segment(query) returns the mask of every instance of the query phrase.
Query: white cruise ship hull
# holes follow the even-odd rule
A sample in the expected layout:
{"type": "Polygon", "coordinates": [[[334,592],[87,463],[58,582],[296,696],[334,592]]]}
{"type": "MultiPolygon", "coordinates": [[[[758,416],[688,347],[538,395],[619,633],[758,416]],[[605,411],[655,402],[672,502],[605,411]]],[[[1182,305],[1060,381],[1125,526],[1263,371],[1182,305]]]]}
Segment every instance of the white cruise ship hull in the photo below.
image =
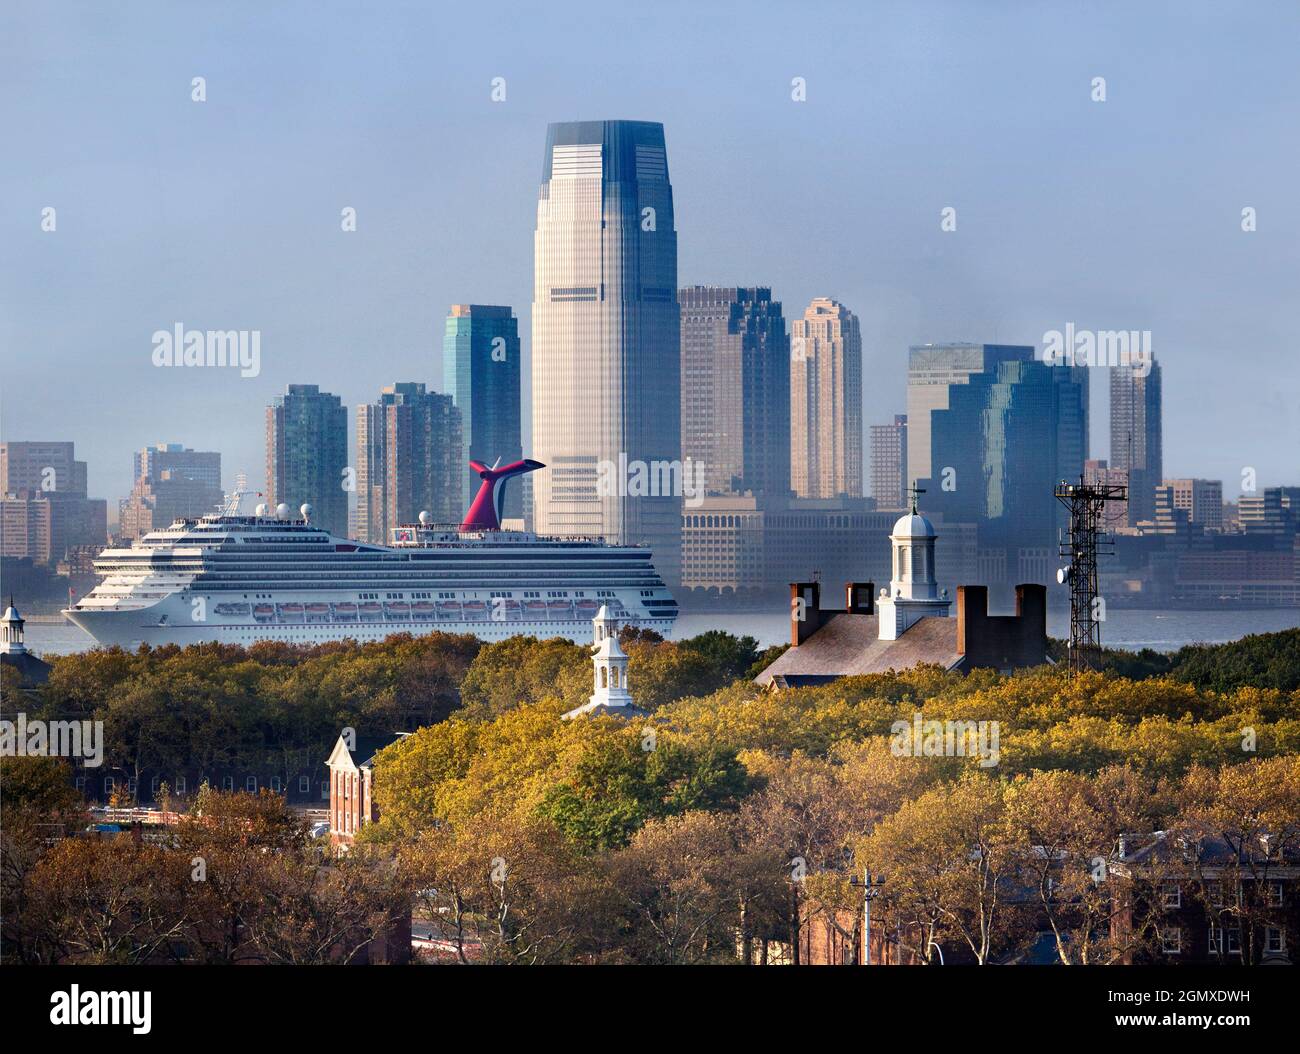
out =
{"type": "Polygon", "coordinates": [[[63,614],[102,645],[127,648],[216,642],[246,646],[266,640],[309,645],[345,640],[378,641],[395,634],[469,633],[489,642],[519,635],[590,640],[592,619],[603,605],[623,623],[669,635],[677,613],[676,603],[653,567],[648,550],[590,540],[543,539],[524,532],[444,530],[417,525],[395,531],[395,545],[383,546],[335,538],[303,521],[221,515],[177,523],[149,534],[128,548],[106,548],[95,561],[101,583],[63,614]]]}
{"type": "MultiPolygon", "coordinates": [[[[178,594],[147,608],[120,610],[67,609],[64,615],[105,647],[117,646],[132,651],[143,645],[154,647],[212,642],[246,646],[262,641],[277,641],[307,646],[351,639],[363,643],[383,640],[395,634],[427,635],[431,633],[470,634],[486,641],[497,641],[520,635],[544,639],[557,636],[584,643],[591,635],[590,617],[548,617],[489,618],[419,618],[307,622],[305,613],[301,622],[259,622],[236,616],[215,615],[201,620],[191,619],[192,603],[178,594]]],[[[641,618],[627,621],[667,636],[675,621],[670,618],[641,618]]]]}

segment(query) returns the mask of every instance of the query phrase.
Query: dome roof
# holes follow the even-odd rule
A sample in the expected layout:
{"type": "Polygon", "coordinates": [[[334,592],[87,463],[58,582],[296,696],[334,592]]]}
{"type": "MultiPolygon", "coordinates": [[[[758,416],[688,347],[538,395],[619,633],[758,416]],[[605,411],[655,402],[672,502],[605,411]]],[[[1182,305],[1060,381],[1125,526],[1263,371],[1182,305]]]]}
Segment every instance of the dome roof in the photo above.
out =
{"type": "Polygon", "coordinates": [[[912,539],[919,538],[936,538],[937,534],[933,525],[924,515],[914,512],[903,516],[897,520],[891,533],[892,538],[912,539]]]}

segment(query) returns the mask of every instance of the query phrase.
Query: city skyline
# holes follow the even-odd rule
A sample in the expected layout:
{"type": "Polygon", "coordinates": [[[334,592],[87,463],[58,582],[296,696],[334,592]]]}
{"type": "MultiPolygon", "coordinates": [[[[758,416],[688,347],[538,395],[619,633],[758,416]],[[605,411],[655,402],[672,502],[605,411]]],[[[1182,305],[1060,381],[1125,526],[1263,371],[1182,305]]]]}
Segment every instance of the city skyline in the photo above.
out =
{"type": "MultiPolygon", "coordinates": [[[[40,356],[10,355],[2,438],[71,439],[90,455],[90,492],[117,498],[131,489],[127,452],[163,440],[222,453],[227,488],[240,470],[256,480],[262,455],[256,416],[287,382],[312,381],[354,406],[396,376],[438,387],[439,322],[450,303],[515,304],[523,330],[530,331],[528,214],[535,192],[536,142],[548,120],[567,113],[647,115],[667,124],[683,239],[677,284],[762,284],[787,305],[833,295],[864,319],[864,423],[900,413],[907,346],[945,340],[1041,342],[1043,333],[1066,325],[1150,328],[1166,370],[1165,474],[1224,479],[1225,497],[1236,497],[1244,468],[1256,468],[1259,487],[1290,482],[1300,422],[1277,361],[1296,216],[1283,190],[1295,143],[1265,131],[1295,84],[1295,70],[1269,61],[1212,63],[1217,77],[1178,65],[1179,23],[1143,20],[1125,36],[1109,22],[1083,21],[1052,61],[1023,55],[1045,88],[1025,100],[989,65],[963,95],[940,64],[921,81],[876,41],[957,55],[922,13],[859,14],[845,7],[837,49],[863,48],[879,60],[867,82],[817,63],[811,36],[762,34],[797,43],[754,69],[718,63],[687,88],[672,86],[641,48],[598,104],[582,98],[590,69],[538,82],[523,42],[535,22],[493,23],[504,44],[500,72],[449,57],[447,105],[411,108],[380,134],[366,124],[380,102],[354,64],[323,80],[338,41],[288,61],[328,101],[345,85],[357,100],[341,114],[306,90],[283,101],[302,127],[279,146],[280,125],[248,107],[281,82],[264,61],[234,71],[215,52],[147,73],[124,70],[139,47],[166,45],[180,29],[172,18],[130,15],[96,28],[60,24],[92,76],[124,85],[130,104],[71,96],[20,53],[0,73],[31,104],[10,116],[35,149],[2,178],[13,206],[0,219],[14,253],[0,274],[11,310],[1,331],[6,348],[41,348],[40,356]],[[261,376],[154,369],[149,334],[176,324],[262,331],[261,376]],[[1201,90],[1196,142],[1212,131],[1252,153],[1248,185],[1220,150],[1172,187],[1166,169],[1179,159],[1140,149],[1152,126],[1181,131],[1159,75],[1201,90]],[[1052,171],[1050,201],[1036,189],[1040,165],[1018,176],[991,160],[1011,142],[1029,159],[1064,143],[1147,166],[1151,177],[1112,188],[1108,177],[1052,171]],[[783,145],[810,143],[848,116],[872,129],[871,147],[838,141],[827,188],[781,162],[783,145]],[[362,130],[380,149],[305,179],[300,163],[276,173],[276,152],[362,130]],[[933,153],[909,127],[946,128],[985,161],[956,174],[946,164],[922,178],[903,160],[933,153]],[[459,132],[456,162],[420,167],[399,140],[406,127],[459,132]],[[692,120],[701,92],[710,92],[733,120],[765,115],[740,143],[692,120]],[[222,211],[208,208],[240,185],[226,159],[255,144],[267,169],[222,211]],[[89,188],[76,168],[89,152],[140,176],[89,188]],[[84,107],[103,129],[70,153],[52,135],[84,107]],[[882,88],[907,94],[908,127],[866,105],[882,88]],[[1229,361],[1234,379],[1212,400],[1197,399],[1198,376],[1229,361]],[[1010,115],[1043,140],[1002,136],[995,118],[1010,115]],[[178,151],[149,147],[148,122],[169,129],[178,151]],[[848,176],[864,166],[885,181],[866,196],[848,176]],[[808,224],[820,234],[815,256],[797,247],[808,224]],[[1107,101],[1091,101],[1092,76],[1109,76],[1107,101]],[[491,80],[499,72],[509,86],[503,104],[491,102],[491,80]],[[340,231],[340,209],[357,208],[357,232],[340,231]],[[720,190],[744,166],[740,202],[720,190]],[[1259,230],[1243,232],[1240,211],[1259,208],[1259,230]],[[191,102],[190,80],[204,75],[208,101],[191,102]],[[791,99],[790,79],[807,77],[807,102],[791,99]],[[57,230],[40,230],[41,209],[58,208],[57,230]],[[103,68],[94,43],[129,60],[103,68]],[[940,209],[957,209],[956,231],[940,230],[940,209]],[[815,216],[828,200],[840,210],[834,226],[815,216]],[[776,164],[753,165],[758,150],[776,164]]],[[[996,58],[1035,31],[1036,13],[971,15],[954,8],[949,15],[970,45],[996,58]]],[[[6,12],[10,41],[51,30],[45,15],[6,12]]],[[[690,62],[724,29],[706,20],[671,62],[690,62]]],[[[1093,457],[1105,457],[1105,395],[1092,399],[1093,457]]],[[[596,54],[617,38],[618,27],[580,29],[596,54]]],[[[420,26],[419,12],[404,10],[380,16],[379,27],[420,26]]],[[[1212,52],[1205,29],[1221,17],[1202,9],[1194,28],[1199,49],[1212,52]]],[[[410,72],[416,48],[390,55],[394,76],[410,72]]],[[[272,45],[283,47],[283,25],[265,15],[272,45]]],[[[1261,34],[1264,50],[1286,33],[1261,34]]]]}

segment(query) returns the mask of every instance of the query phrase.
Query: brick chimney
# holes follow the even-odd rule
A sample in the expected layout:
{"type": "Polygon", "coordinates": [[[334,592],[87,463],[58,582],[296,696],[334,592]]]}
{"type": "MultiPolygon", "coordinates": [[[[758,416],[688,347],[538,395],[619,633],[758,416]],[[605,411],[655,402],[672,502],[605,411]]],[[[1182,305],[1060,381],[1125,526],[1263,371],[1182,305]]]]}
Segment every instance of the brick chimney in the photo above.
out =
{"type": "Polygon", "coordinates": [[[988,591],[986,586],[968,585],[957,586],[957,652],[962,655],[966,655],[969,649],[973,649],[980,635],[978,626],[987,618],[988,591]]]}
{"type": "Polygon", "coordinates": [[[848,582],[845,588],[845,609],[848,613],[869,615],[874,613],[874,583],[868,582],[848,582]]]}
{"type": "Polygon", "coordinates": [[[791,644],[797,647],[820,628],[821,622],[820,599],[820,587],[818,582],[803,582],[790,584],[791,596],[790,614],[791,620],[791,644]]]}

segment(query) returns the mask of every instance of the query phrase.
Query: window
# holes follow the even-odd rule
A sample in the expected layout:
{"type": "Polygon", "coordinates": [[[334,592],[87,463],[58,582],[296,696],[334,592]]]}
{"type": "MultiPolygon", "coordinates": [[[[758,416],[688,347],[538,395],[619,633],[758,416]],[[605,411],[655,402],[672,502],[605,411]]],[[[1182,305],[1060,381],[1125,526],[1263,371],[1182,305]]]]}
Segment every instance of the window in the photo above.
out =
{"type": "Polygon", "coordinates": [[[311,790],[311,781],[309,775],[301,775],[299,782],[299,794],[309,794],[311,790]]]}
{"type": "Polygon", "coordinates": [[[234,791],[234,782],[232,776],[227,775],[222,778],[222,786],[225,791],[234,791]]]}
{"type": "Polygon", "coordinates": [[[1205,890],[1206,898],[1210,905],[1215,908],[1222,908],[1224,905],[1222,883],[1219,881],[1207,881],[1205,884],[1205,890]]]}
{"type": "Polygon", "coordinates": [[[270,787],[273,792],[277,794],[281,792],[282,783],[281,778],[277,775],[271,777],[270,782],[270,787]]]}
{"type": "Polygon", "coordinates": [[[1277,927],[1267,927],[1265,933],[1265,943],[1266,951],[1273,953],[1282,953],[1286,951],[1285,936],[1285,931],[1277,927]]]}
{"type": "Polygon", "coordinates": [[[246,778],[245,788],[248,792],[255,793],[258,788],[258,784],[257,777],[251,775],[246,778]]]}
{"type": "Polygon", "coordinates": [[[86,777],[77,777],[75,780],[75,784],[76,790],[80,793],[85,793],[86,777]]]}
{"type": "Polygon", "coordinates": [[[1240,954],[1240,929],[1234,928],[1227,930],[1227,943],[1225,949],[1224,942],[1224,930],[1212,923],[1209,928],[1208,949],[1211,954],[1240,954]]]}
{"type": "Polygon", "coordinates": [[[105,795],[111,795],[115,790],[116,786],[114,777],[109,776],[104,778],[103,785],[105,795]]]}
{"type": "Polygon", "coordinates": [[[175,778],[175,791],[178,795],[182,795],[186,793],[186,780],[184,776],[180,775],[175,778]]]}
{"type": "Polygon", "coordinates": [[[1281,906],[1283,903],[1283,883],[1280,881],[1271,881],[1268,885],[1268,902],[1270,906],[1281,906]]]}
{"type": "Polygon", "coordinates": [[[320,796],[321,800],[328,800],[330,796],[329,789],[329,782],[324,780],[320,784],[320,796]]]}
{"type": "Polygon", "coordinates": [[[1165,883],[1163,887],[1163,906],[1167,909],[1181,907],[1181,887],[1176,883],[1165,883]]]}
{"type": "Polygon", "coordinates": [[[1165,955],[1181,955],[1181,927],[1166,927],[1160,932],[1162,950],[1165,955]]]}
{"type": "Polygon", "coordinates": [[[150,789],[151,796],[156,798],[160,785],[160,779],[157,775],[151,778],[150,789]]]}

